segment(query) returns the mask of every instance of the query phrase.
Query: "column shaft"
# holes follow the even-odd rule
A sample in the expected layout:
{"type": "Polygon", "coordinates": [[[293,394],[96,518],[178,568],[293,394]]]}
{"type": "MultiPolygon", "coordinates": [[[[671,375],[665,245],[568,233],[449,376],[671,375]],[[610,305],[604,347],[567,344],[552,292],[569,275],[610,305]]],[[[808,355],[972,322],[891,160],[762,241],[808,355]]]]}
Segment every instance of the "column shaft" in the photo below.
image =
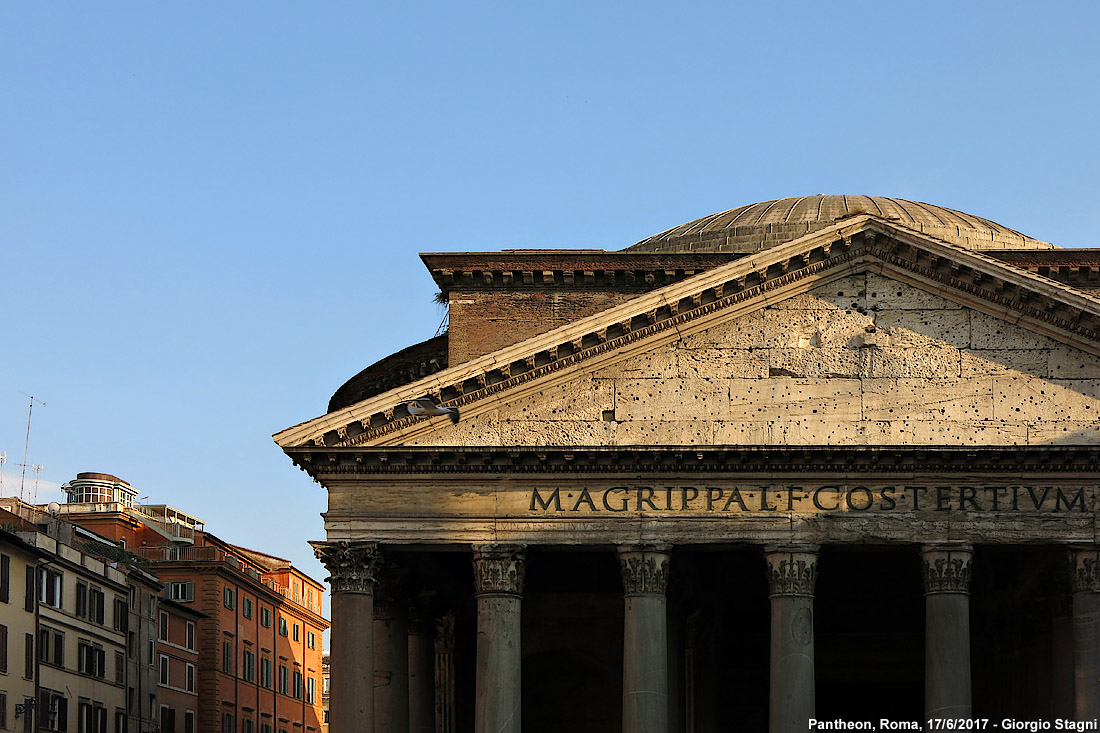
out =
{"type": "Polygon", "coordinates": [[[772,733],[790,733],[806,731],[809,719],[815,716],[815,680],[813,596],[817,572],[817,548],[812,546],[765,547],[769,583],[771,610],[769,728],[772,733]]]}
{"type": "Polygon", "coordinates": [[[434,668],[435,655],[432,635],[418,625],[411,625],[407,641],[408,654],[409,716],[409,733],[435,733],[435,691],[434,668]]]}
{"type": "Polygon", "coordinates": [[[475,733],[521,733],[521,609],[525,559],[520,546],[479,546],[474,555],[476,594],[478,608],[475,713],[475,733]]]}
{"type": "Polygon", "coordinates": [[[1075,549],[1071,551],[1071,579],[1073,591],[1072,611],[1073,619],[1074,677],[1075,699],[1074,710],[1077,721],[1090,721],[1100,718],[1100,548],[1090,547],[1086,549],[1075,549]]]}
{"type": "Polygon", "coordinates": [[[661,545],[619,547],[619,557],[624,586],[623,730],[638,733],[657,733],[667,731],[669,723],[667,624],[666,598],[670,547],[661,545]]]}
{"type": "Polygon", "coordinates": [[[330,573],[332,626],[330,642],[330,733],[374,733],[374,651],[372,626],[374,615],[374,584],[379,555],[376,543],[312,542],[315,553],[330,573]]]}
{"type": "Polygon", "coordinates": [[[939,719],[972,717],[969,600],[971,574],[972,548],[968,545],[930,545],[922,548],[922,555],[926,602],[925,659],[925,717],[939,719]]]}
{"type": "Polygon", "coordinates": [[[409,723],[408,633],[404,616],[398,605],[380,604],[376,601],[373,631],[375,649],[374,672],[374,718],[376,731],[390,733],[409,733],[409,723]]]}

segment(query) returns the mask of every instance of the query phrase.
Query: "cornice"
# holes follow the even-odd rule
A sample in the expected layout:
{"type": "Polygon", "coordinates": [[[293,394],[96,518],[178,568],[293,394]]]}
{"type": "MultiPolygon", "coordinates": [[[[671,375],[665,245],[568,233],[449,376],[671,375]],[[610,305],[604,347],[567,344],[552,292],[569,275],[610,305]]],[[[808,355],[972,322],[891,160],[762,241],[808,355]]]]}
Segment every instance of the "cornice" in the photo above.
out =
{"type": "Polygon", "coordinates": [[[719,317],[724,311],[742,313],[767,304],[771,293],[788,293],[800,285],[806,289],[825,278],[868,266],[913,282],[933,286],[946,297],[1009,320],[1026,323],[1036,330],[1094,354],[1100,354],[1100,299],[1008,265],[990,256],[946,244],[920,233],[871,216],[862,216],[716,268],[631,300],[626,303],[383,394],[353,406],[282,431],[274,439],[284,449],[297,446],[354,446],[376,443],[409,429],[431,430],[423,421],[394,412],[407,401],[428,394],[446,406],[468,407],[588,361],[602,358],[644,340],[670,334],[719,317]]]}
{"type": "Polygon", "coordinates": [[[445,292],[558,290],[600,290],[624,292],[643,292],[675,282],[743,257],[744,253],[664,253],[587,250],[553,250],[507,251],[500,252],[472,253],[422,253],[421,257],[439,288],[445,292]]]}
{"type": "Polygon", "coordinates": [[[944,473],[1010,475],[1078,474],[1083,478],[1100,475],[1100,446],[914,447],[905,446],[709,447],[577,447],[559,448],[541,447],[503,447],[293,448],[286,451],[296,465],[318,480],[343,476],[380,475],[503,475],[572,474],[576,475],[697,474],[736,475],[762,473],[885,474],[944,473]]]}

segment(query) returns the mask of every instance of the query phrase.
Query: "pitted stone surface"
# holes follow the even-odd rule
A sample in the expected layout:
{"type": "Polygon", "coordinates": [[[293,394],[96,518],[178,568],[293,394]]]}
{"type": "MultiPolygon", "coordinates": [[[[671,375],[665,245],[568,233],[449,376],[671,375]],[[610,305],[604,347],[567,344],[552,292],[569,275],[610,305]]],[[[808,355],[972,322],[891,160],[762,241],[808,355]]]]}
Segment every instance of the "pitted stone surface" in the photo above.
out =
{"type": "Polygon", "coordinates": [[[645,352],[584,370],[562,385],[547,387],[412,440],[412,445],[901,445],[1034,445],[1060,443],[1100,444],[1100,358],[911,285],[872,273],[842,277],[748,314],[684,333],[645,352]]]}

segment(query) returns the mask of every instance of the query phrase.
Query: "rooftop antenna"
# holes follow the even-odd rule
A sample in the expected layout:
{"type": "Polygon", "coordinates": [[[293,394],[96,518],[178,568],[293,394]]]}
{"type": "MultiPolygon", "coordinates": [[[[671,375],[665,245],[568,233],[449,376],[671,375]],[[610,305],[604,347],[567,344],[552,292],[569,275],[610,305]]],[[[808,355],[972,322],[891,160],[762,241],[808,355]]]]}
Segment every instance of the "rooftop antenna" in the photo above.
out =
{"type": "Polygon", "coordinates": [[[29,398],[28,419],[24,456],[22,465],[22,471],[20,489],[20,500],[24,501],[24,492],[25,476],[27,465],[27,453],[29,446],[29,439],[32,413],[33,409],[33,404],[36,402],[46,407],[46,403],[24,392],[20,391],[20,393],[29,398]]]}
{"type": "Polygon", "coordinates": [[[44,466],[39,464],[35,464],[30,467],[35,471],[35,481],[34,488],[30,504],[37,504],[37,497],[39,481],[39,474],[44,468],[44,466]]]}
{"type": "Polygon", "coordinates": [[[3,495],[3,466],[7,461],[7,457],[6,452],[0,452],[0,497],[4,496],[3,495]]]}

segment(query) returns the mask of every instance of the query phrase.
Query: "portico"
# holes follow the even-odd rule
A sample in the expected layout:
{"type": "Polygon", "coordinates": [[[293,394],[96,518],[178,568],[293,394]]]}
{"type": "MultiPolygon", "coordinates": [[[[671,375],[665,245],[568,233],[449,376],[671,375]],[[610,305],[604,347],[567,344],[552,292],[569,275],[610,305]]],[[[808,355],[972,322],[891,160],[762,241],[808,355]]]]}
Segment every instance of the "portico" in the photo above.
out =
{"type": "MultiPolygon", "coordinates": [[[[439,285],[453,299],[451,334],[399,353],[358,375],[338,391],[327,414],[276,435],[286,455],[328,491],[327,538],[314,544],[333,579],[332,731],[608,731],[806,730],[809,718],[914,721],[975,716],[1087,720],[1100,716],[1100,301],[1082,286],[1092,275],[1027,265],[1072,261],[1073,256],[989,222],[924,204],[927,222],[862,213],[811,222],[786,240],[775,222],[728,231],[713,249],[695,254],[683,244],[719,238],[671,231],[636,251],[425,256],[439,285]],[[460,410],[461,420],[413,418],[403,405],[425,395],[460,410]],[[552,299],[561,324],[526,317],[552,299]],[[738,238],[759,235],[766,244],[756,249],[738,238]]],[[[838,198],[821,197],[818,217],[838,198]]]]}

